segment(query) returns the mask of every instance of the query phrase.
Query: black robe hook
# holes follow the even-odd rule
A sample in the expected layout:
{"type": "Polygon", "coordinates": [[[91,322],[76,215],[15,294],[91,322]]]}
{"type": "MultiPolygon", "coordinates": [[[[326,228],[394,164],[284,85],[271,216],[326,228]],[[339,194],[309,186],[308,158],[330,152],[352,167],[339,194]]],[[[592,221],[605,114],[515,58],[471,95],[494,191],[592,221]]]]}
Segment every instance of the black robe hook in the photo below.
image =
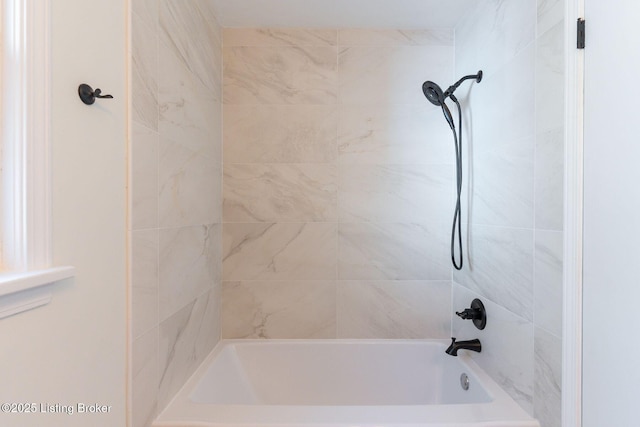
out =
{"type": "Polygon", "coordinates": [[[81,84],[78,88],[78,93],[80,98],[85,105],[90,105],[94,103],[96,98],[104,98],[111,99],[114,97],[111,95],[102,95],[101,89],[97,88],[96,87],[95,92],[90,85],[85,84],[81,84]]]}

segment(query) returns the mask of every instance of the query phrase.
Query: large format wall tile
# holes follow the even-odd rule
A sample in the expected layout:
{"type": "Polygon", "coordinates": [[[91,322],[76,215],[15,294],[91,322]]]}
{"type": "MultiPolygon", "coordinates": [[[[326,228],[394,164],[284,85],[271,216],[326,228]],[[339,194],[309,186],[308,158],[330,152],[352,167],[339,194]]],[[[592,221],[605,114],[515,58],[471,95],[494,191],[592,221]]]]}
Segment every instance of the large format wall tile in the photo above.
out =
{"type": "Polygon", "coordinates": [[[539,37],[536,41],[536,60],[535,64],[536,78],[536,107],[536,126],[539,133],[563,127],[564,123],[564,29],[564,21],[561,21],[539,37]]]}
{"type": "Polygon", "coordinates": [[[133,355],[131,424],[135,427],[149,427],[159,412],[220,338],[221,249],[222,180],[222,60],[221,31],[208,0],[181,1],[177,0],[132,0],[132,136],[129,148],[131,201],[131,329],[133,355]]]}
{"type": "Polygon", "coordinates": [[[131,399],[133,408],[132,419],[132,427],[149,427],[156,417],[159,410],[157,399],[157,391],[159,386],[158,337],[158,327],[156,327],[145,334],[133,340],[131,357],[132,363],[131,383],[132,387],[131,391],[132,395],[131,399]]]}
{"type": "Polygon", "coordinates": [[[463,270],[454,272],[454,280],[473,291],[490,299],[500,305],[526,319],[533,321],[533,229],[518,229],[472,225],[469,234],[463,234],[469,237],[468,248],[469,252],[463,270]]]}
{"type": "Polygon", "coordinates": [[[535,259],[534,263],[535,291],[534,317],[536,327],[543,328],[557,336],[562,336],[563,266],[563,232],[535,230],[535,259]]]}
{"type": "Polygon", "coordinates": [[[319,280],[336,278],[336,224],[322,223],[225,223],[223,235],[223,275],[225,280],[319,280]]]}
{"type": "Polygon", "coordinates": [[[278,338],[282,339],[305,338],[336,338],[336,281],[248,281],[246,282],[223,282],[223,324],[224,338],[278,338]]]}
{"type": "MultiPolygon", "coordinates": [[[[132,0],[131,3],[132,15],[136,15],[140,19],[148,26],[151,28],[157,28],[158,24],[158,0],[132,0]]],[[[135,39],[134,42],[135,45],[135,39]]]]}
{"type": "Polygon", "coordinates": [[[132,14],[132,35],[132,115],[133,119],[154,130],[158,130],[158,60],[157,27],[138,14],[132,14]]]}
{"type": "Polygon", "coordinates": [[[389,165],[343,165],[339,171],[339,217],[341,222],[408,222],[445,223],[449,220],[452,206],[453,171],[450,165],[405,165],[401,166],[389,165]]]}
{"type": "MultiPolygon", "coordinates": [[[[468,89],[471,94],[468,98],[470,105],[464,113],[471,116],[466,125],[471,126],[471,133],[466,133],[471,136],[472,146],[474,153],[494,149],[496,142],[504,142],[515,141],[535,135],[535,93],[535,45],[531,44],[492,76],[487,76],[478,84],[472,84],[468,89]]],[[[459,96],[464,97],[464,90],[459,96]]],[[[469,72],[475,73],[477,69],[469,72]]]]}
{"type": "Polygon", "coordinates": [[[341,281],[338,286],[337,299],[337,338],[448,338],[450,333],[451,283],[447,281],[341,281]]]}
{"type": "Polygon", "coordinates": [[[159,222],[161,227],[174,227],[207,224],[220,222],[221,198],[221,170],[216,167],[215,161],[208,157],[193,151],[181,144],[168,139],[160,138],[159,192],[159,222]]]}
{"type": "Polygon", "coordinates": [[[221,141],[221,108],[219,99],[213,91],[208,88],[192,73],[187,69],[173,50],[164,43],[160,41],[160,51],[159,102],[160,116],[158,125],[161,136],[172,140],[197,153],[216,159],[220,157],[221,141]]]}
{"type": "Polygon", "coordinates": [[[336,133],[337,114],[334,106],[302,105],[271,105],[267,106],[247,105],[232,105],[226,104],[224,114],[224,163],[324,163],[335,162],[337,154],[335,141],[336,133]]]}
{"type": "Polygon", "coordinates": [[[160,231],[160,269],[159,278],[160,300],[160,319],[164,320],[206,292],[213,288],[216,283],[220,283],[219,260],[221,256],[219,242],[221,225],[208,225],[170,229],[164,229],[160,231]]]}
{"type": "Polygon", "coordinates": [[[332,29],[301,29],[279,28],[224,28],[224,47],[233,46],[336,46],[337,40],[337,31],[332,29]]]}
{"type": "Polygon", "coordinates": [[[476,150],[471,154],[473,166],[467,175],[466,183],[471,184],[464,189],[473,188],[470,197],[472,200],[469,221],[476,224],[526,228],[532,228],[534,219],[534,161],[535,139],[532,135],[521,139],[505,142],[493,141],[494,146],[490,149],[484,150],[476,150]]]}
{"type": "MultiPolygon", "coordinates": [[[[475,293],[482,296],[489,311],[489,322],[485,331],[469,330],[464,339],[479,336],[483,344],[483,352],[476,359],[523,407],[540,419],[543,427],[560,425],[559,351],[545,344],[552,340],[540,337],[546,333],[555,340],[561,333],[562,296],[563,134],[563,6],[560,0],[525,0],[519,1],[479,0],[460,21],[455,31],[456,75],[463,75],[483,69],[484,80],[459,94],[465,109],[468,159],[465,164],[467,191],[464,209],[468,214],[468,260],[462,272],[454,272],[454,280],[461,285],[454,288],[455,293],[468,293],[466,307],[475,293]],[[535,328],[535,374],[533,369],[534,324],[535,328]]],[[[458,333],[459,320],[454,318],[454,333],[458,333]]]]}
{"type": "Polygon", "coordinates": [[[543,34],[551,28],[562,21],[564,18],[564,2],[561,0],[537,0],[537,35],[539,36],[543,34]]]}
{"type": "Polygon", "coordinates": [[[448,256],[448,226],[436,226],[424,224],[380,223],[340,223],[339,240],[338,279],[343,280],[356,280],[363,279],[382,280],[386,279],[397,280],[446,280],[450,278],[451,271],[448,256]]]}
{"type": "Polygon", "coordinates": [[[334,104],[336,100],[336,92],[337,62],[334,47],[312,46],[298,46],[294,47],[224,47],[224,104],[334,104]]]}
{"type": "Polygon", "coordinates": [[[536,327],[535,332],[535,374],[534,397],[534,415],[540,422],[543,427],[561,427],[562,423],[561,418],[561,395],[562,373],[562,340],[536,327]]]}
{"type": "Polygon", "coordinates": [[[454,42],[454,35],[452,30],[445,28],[440,29],[399,30],[391,29],[342,29],[338,30],[338,44],[341,46],[427,46],[431,45],[442,46],[453,46],[454,42]]]}
{"type": "Polygon", "coordinates": [[[425,98],[424,105],[394,105],[392,109],[387,105],[339,105],[338,126],[338,158],[340,164],[453,164],[455,160],[454,148],[451,131],[443,118],[441,109],[427,103],[425,98]]]}
{"type": "Polygon", "coordinates": [[[184,8],[183,0],[160,0],[159,16],[160,28],[160,41],[165,44],[188,70],[195,77],[206,87],[211,91],[220,94],[220,75],[214,71],[221,66],[215,55],[216,48],[215,37],[219,30],[214,20],[209,19],[203,15],[199,1],[184,8]]]}
{"type": "Polygon", "coordinates": [[[213,348],[213,344],[219,336],[219,331],[211,329],[211,325],[215,323],[219,302],[216,298],[217,294],[213,290],[204,294],[161,323],[159,337],[159,379],[160,377],[158,402],[160,408],[164,408],[175,394],[213,348]]]}
{"type": "MultiPolygon", "coordinates": [[[[307,320],[308,305],[318,280],[338,280],[338,287],[348,279],[415,280],[450,280],[447,237],[452,209],[453,147],[450,130],[442,118],[441,111],[425,100],[420,87],[425,80],[452,81],[453,61],[453,32],[449,30],[407,30],[226,29],[224,33],[225,56],[224,115],[224,243],[225,313],[224,336],[335,336],[335,296],[334,292],[332,332],[307,320]],[[283,318],[292,325],[285,328],[283,318]]],[[[450,323],[449,314],[435,309],[402,317],[400,310],[377,330],[378,336],[393,337],[441,333],[441,326],[450,323]],[[403,325],[410,332],[400,334],[403,325]]],[[[427,290],[407,286],[384,287],[387,296],[426,295],[427,290]]],[[[341,301],[343,314],[358,302],[347,297],[341,301]]],[[[443,292],[449,285],[438,287],[443,292]]]]}
{"type": "MultiPolygon", "coordinates": [[[[481,297],[487,312],[487,327],[483,330],[478,330],[471,321],[453,316],[452,335],[459,340],[480,339],[482,346],[482,353],[469,352],[478,364],[529,413],[533,415],[534,373],[534,328],[531,322],[510,312],[502,307],[485,298],[481,297]]],[[[469,307],[472,300],[480,296],[459,285],[454,283],[453,290],[453,309],[457,311],[469,307]]]]}
{"type": "Polygon", "coordinates": [[[564,210],[564,128],[537,135],[536,141],[535,199],[535,225],[537,229],[554,230],[559,231],[563,230],[564,210]]]}
{"type": "Polygon", "coordinates": [[[137,122],[133,121],[132,126],[131,159],[131,176],[132,228],[134,230],[149,228],[156,228],[158,224],[158,160],[159,138],[158,133],[145,127],[137,122]]]}
{"type": "Polygon", "coordinates": [[[533,42],[536,34],[536,0],[505,1],[501,0],[481,0],[476,2],[474,7],[461,19],[456,28],[456,52],[462,53],[456,55],[456,68],[464,74],[471,74],[482,68],[487,77],[491,76],[533,42]]]}
{"type": "Polygon", "coordinates": [[[248,164],[232,164],[225,167],[224,174],[224,197],[223,216],[225,222],[253,222],[336,221],[337,212],[336,166],[332,165],[300,164],[270,165],[248,164]]]}
{"type": "Polygon", "coordinates": [[[132,278],[131,297],[131,320],[132,336],[134,340],[144,333],[157,326],[159,322],[158,311],[158,294],[159,290],[158,267],[158,254],[159,242],[158,229],[135,231],[131,232],[131,274],[132,278]]]}
{"type": "Polygon", "coordinates": [[[442,82],[450,80],[453,71],[451,60],[453,49],[447,46],[396,46],[390,47],[349,46],[340,48],[339,59],[339,103],[344,104],[406,104],[423,105],[425,100],[421,87],[425,80],[430,80],[442,82]]]}

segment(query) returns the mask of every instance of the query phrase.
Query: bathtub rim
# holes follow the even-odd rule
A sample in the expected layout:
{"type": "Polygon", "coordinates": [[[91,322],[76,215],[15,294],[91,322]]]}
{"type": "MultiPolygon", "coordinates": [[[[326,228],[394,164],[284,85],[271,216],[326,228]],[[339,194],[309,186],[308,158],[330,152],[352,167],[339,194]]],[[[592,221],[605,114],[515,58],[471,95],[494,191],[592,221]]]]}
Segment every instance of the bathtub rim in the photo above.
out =
{"type": "Polygon", "coordinates": [[[232,426],[289,427],[300,425],[318,425],[338,427],[357,426],[448,427],[466,426],[483,427],[540,427],[537,421],[513,400],[473,359],[467,352],[461,352],[457,357],[477,379],[492,399],[489,403],[417,405],[339,406],[275,405],[256,405],[236,404],[219,405],[207,403],[198,403],[191,401],[190,397],[216,356],[229,346],[243,345],[296,344],[320,344],[324,345],[347,344],[370,344],[395,345],[399,344],[422,345],[428,344],[440,347],[442,354],[451,341],[446,339],[228,339],[221,339],[152,423],[152,427],[228,427],[232,426]],[[220,421],[203,421],[208,409],[216,411],[217,415],[226,420],[220,421]],[[468,418],[470,414],[494,417],[499,419],[485,421],[468,418]],[[354,420],[355,413],[361,415],[364,410],[368,413],[370,420],[354,420]],[[445,415],[455,409],[459,415],[457,420],[447,420],[445,415]],[[285,421],[276,421],[284,413],[291,418],[285,421]],[[254,418],[246,416],[246,411],[253,411],[254,418]],[[428,424],[415,420],[430,418],[428,424]],[[312,421],[308,421],[308,417],[313,414],[317,417],[312,421]],[[237,417],[238,412],[243,412],[244,417],[237,417]],[[406,421],[392,421],[398,417],[406,421]]]}

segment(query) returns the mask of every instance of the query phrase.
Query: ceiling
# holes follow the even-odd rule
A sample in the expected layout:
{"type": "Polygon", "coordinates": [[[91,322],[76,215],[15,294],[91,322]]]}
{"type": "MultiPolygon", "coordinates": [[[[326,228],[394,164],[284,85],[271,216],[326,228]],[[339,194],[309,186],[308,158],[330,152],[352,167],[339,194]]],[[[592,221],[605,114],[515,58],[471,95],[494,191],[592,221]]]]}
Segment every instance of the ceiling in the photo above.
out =
{"type": "Polygon", "coordinates": [[[438,27],[454,27],[467,8],[478,0],[211,0],[217,13],[218,20],[223,27],[304,27],[327,28],[381,28],[414,29],[438,27]]]}

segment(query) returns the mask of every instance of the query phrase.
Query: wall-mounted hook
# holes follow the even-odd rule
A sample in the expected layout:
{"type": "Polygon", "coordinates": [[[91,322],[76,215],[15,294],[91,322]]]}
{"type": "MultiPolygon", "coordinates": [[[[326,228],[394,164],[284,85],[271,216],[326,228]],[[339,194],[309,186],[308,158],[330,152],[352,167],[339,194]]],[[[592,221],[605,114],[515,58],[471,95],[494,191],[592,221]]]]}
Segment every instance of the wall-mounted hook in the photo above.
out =
{"type": "Polygon", "coordinates": [[[95,98],[106,98],[111,99],[114,97],[111,95],[102,95],[101,89],[97,88],[96,87],[95,92],[90,85],[85,84],[81,84],[78,88],[78,92],[79,96],[83,103],[87,105],[91,105],[95,102],[95,98]]]}

